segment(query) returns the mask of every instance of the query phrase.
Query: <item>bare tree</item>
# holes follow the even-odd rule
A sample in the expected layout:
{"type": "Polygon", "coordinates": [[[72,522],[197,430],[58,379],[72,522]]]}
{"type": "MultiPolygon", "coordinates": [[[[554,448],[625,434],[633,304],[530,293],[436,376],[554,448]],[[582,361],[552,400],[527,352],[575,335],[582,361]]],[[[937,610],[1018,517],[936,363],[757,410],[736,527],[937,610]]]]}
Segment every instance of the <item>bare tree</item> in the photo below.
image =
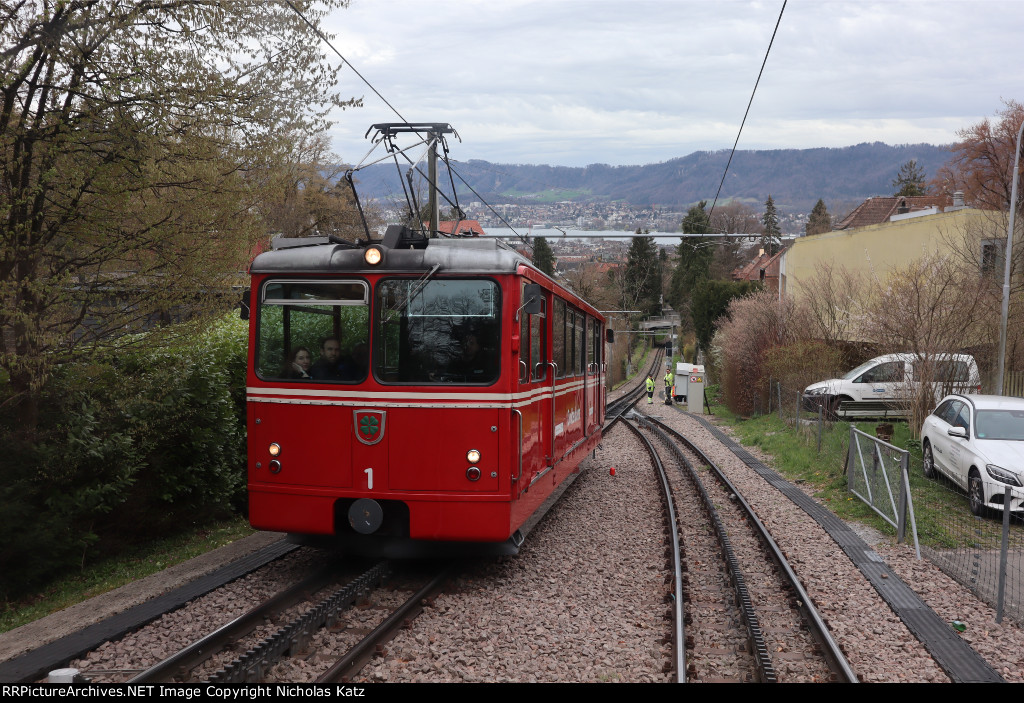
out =
{"type": "Polygon", "coordinates": [[[210,294],[244,270],[253,243],[262,233],[256,207],[266,192],[267,174],[291,148],[292,136],[326,130],[328,113],[334,106],[353,105],[336,94],[338,65],[331,66],[309,27],[292,9],[298,6],[315,25],[337,0],[315,7],[310,3],[227,3],[192,0],[50,2],[32,0],[2,4],[0,31],[0,363],[24,409],[25,427],[35,427],[37,392],[50,367],[89,354],[100,345],[184,306],[208,311],[219,297],[210,294]]]}
{"type": "MultiPolygon", "coordinates": [[[[953,155],[948,163],[941,167],[931,185],[937,191],[951,196],[956,191],[963,191],[968,205],[993,210],[1007,210],[1010,203],[1016,135],[1024,118],[1024,105],[1013,100],[1005,100],[1003,109],[997,112],[996,120],[991,121],[987,118],[976,124],[956,132],[961,140],[951,147],[953,155]]],[[[1024,197],[1019,188],[1017,197],[1024,197]]]]}
{"type": "Polygon", "coordinates": [[[916,436],[924,419],[937,403],[935,383],[948,380],[939,373],[940,361],[938,354],[959,352],[994,341],[998,336],[997,298],[998,288],[980,279],[976,268],[966,268],[948,257],[928,255],[892,271],[884,281],[876,281],[869,294],[862,329],[871,340],[887,350],[909,352],[915,355],[916,383],[902,391],[911,431],[916,436]]]}
{"type": "Polygon", "coordinates": [[[806,309],[808,323],[808,335],[833,346],[856,337],[864,317],[863,310],[866,282],[863,278],[841,266],[823,262],[809,279],[798,283],[802,304],[806,309]]]}

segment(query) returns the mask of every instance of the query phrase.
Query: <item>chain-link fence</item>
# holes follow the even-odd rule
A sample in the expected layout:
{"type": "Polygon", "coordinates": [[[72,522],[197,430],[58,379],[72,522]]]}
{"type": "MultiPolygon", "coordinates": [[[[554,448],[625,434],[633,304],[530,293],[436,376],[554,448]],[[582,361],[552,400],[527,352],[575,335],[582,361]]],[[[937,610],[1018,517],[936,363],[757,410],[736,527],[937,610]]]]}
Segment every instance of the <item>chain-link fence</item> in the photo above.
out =
{"type": "MultiPolygon", "coordinates": [[[[898,541],[913,541],[919,558],[923,556],[996,609],[999,623],[1005,614],[1024,624],[1024,516],[1011,510],[1011,487],[987,477],[978,477],[970,490],[975,492],[976,500],[971,502],[965,490],[941,475],[931,478],[924,476],[920,456],[912,457],[909,452],[850,427],[849,449],[845,465],[848,488],[895,528],[898,541]],[[1003,506],[1000,511],[987,507],[983,503],[997,503],[1003,506]]],[[[1021,498],[1019,489],[1012,497],[1021,498]]]]}
{"type": "Polygon", "coordinates": [[[834,429],[834,417],[829,406],[822,397],[805,396],[802,388],[789,387],[778,381],[771,381],[769,385],[771,390],[769,394],[769,412],[777,414],[780,419],[795,430],[810,445],[815,446],[817,451],[821,454],[823,436],[834,429]]]}
{"type": "MultiPolygon", "coordinates": [[[[983,507],[978,515],[972,514],[966,489],[941,476],[932,480],[923,475],[920,444],[909,441],[910,452],[887,443],[894,421],[881,419],[870,422],[880,439],[855,429],[851,423],[837,419],[830,399],[803,395],[803,391],[772,379],[765,410],[775,416],[817,453],[826,465],[846,468],[848,487],[893,526],[900,537],[915,545],[919,553],[996,609],[999,621],[1006,615],[1024,624],[1024,512],[1001,510],[983,507]]],[[[978,484],[986,497],[1003,493],[1007,486],[986,476],[978,484]]],[[[1002,497],[994,501],[1003,506],[1002,497]]]]}
{"type": "Polygon", "coordinates": [[[925,478],[918,463],[917,471],[912,472],[912,490],[922,554],[949,575],[997,610],[997,622],[1004,613],[1024,624],[1024,515],[1010,510],[1009,486],[985,477],[977,486],[988,496],[992,496],[1005,507],[1001,510],[980,507],[980,515],[972,514],[968,497],[963,489],[941,475],[933,479],[925,478]]]}

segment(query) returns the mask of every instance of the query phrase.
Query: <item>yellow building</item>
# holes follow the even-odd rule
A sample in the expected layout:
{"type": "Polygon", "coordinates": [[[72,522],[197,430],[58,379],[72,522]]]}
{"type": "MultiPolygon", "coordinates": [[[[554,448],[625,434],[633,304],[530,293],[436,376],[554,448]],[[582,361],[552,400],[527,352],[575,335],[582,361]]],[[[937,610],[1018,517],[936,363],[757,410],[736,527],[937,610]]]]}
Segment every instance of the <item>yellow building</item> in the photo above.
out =
{"type": "Polygon", "coordinates": [[[1002,278],[1006,232],[1006,214],[960,207],[941,212],[937,208],[894,215],[884,223],[796,238],[780,262],[780,295],[800,295],[801,283],[805,287],[812,283],[817,272],[828,266],[835,270],[843,269],[879,282],[884,281],[893,269],[904,267],[925,255],[949,256],[976,263],[980,271],[989,271],[1002,278]]]}

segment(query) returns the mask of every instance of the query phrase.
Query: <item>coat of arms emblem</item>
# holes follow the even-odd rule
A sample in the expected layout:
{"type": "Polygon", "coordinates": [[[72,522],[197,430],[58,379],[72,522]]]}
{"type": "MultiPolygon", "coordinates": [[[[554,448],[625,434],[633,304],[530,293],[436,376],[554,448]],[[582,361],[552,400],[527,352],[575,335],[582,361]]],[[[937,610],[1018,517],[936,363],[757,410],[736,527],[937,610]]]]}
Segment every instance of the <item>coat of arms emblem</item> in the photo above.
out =
{"type": "Polygon", "coordinates": [[[386,411],[372,410],[355,410],[353,412],[355,433],[358,440],[362,443],[368,445],[373,445],[379,442],[383,438],[385,430],[386,411]]]}

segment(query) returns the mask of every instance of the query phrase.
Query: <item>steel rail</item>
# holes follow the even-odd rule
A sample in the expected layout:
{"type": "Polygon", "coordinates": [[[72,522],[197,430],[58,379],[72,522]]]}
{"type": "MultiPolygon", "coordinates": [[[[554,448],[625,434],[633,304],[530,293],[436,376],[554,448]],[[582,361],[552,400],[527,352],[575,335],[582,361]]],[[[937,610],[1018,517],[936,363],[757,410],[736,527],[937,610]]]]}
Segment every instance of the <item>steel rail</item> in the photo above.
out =
{"type": "Polygon", "coordinates": [[[639,422],[674,452],[678,460],[689,473],[689,477],[701,498],[703,508],[711,523],[720,546],[723,559],[733,585],[741,618],[745,625],[758,680],[763,683],[776,683],[778,678],[774,665],[771,659],[758,616],[746,584],[746,580],[734,551],[725,526],[708,492],[696,472],[667,435],[649,422],[649,416],[644,415],[639,422]]]}
{"type": "Polygon", "coordinates": [[[303,649],[316,630],[334,623],[339,612],[355,603],[358,597],[367,590],[380,584],[390,574],[390,564],[383,560],[324,599],[316,606],[283,627],[218,671],[209,679],[209,683],[245,683],[262,680],[266,672],[285,654],[303,649]]]}
{"type": "MultiPolygon", "coordinates": [[[[619,398],[616,399],[607,405],[605,414],[606,420],[603,430],[606,431],[618,420],[619,416],[625,412],[642,397],[644,390],[642,382],[619,398]]],[[[653,375],[654,370],[659,367],[664,355],[664,349],[660,348],[655,354],[648,372],[653,375]]],[[[640,379],[645,378],[641,374],[640,379]]]]}
{"type": "Polygon", "coordinates": [[[263,623],[265,619],[280,612],[305,599],[328,583],[334,567],[327,567],[279,593],[190,645],[130,679],[127,684],[170,682],[175,676],[182,676],[223,649],[229,643],[243,637],[263,623]]]}
{"type": "Polygon", "coordinates": [[[375,656],[382,645],[393,638],[398,631],[423,611],[423,602],[436,596],[450,575],[451,569],[443,569],[373,630],[369,635],[359,642],[318,679],[315,683],[335,683],[347,681],[350,676],[358,672],[371,658],[375,656]]]}
{"type": "Polygon", "coordinates": [[[674,637],[676,682],[686,683],[685,639],[682,586],[681,544],[672,493],[665,470],[656,449],[632,422],[623,418],[622,421],[644,444],[658,473],[662,489],[662,494],[668,515],[668,528],[671,534],[674,587],[673,597],[675,618],[674,637]]]}
{"type": "MultiPolygon", "coordinates": [[[[718,481],[734,496],[750,522],[756,529],[756,533],[770,555],[796,594],[797,607],[809,629],[822,650],[830,668],[839,681],[846,683],[857,683],[858,678],[821,616],[798,576],[765,526],[742,494],[714,462],[699,448],[682,434],[653,417],[644,418],[685,445],[698,456],[703,463],[709,467],[718,481]]],[[[680,453],[685,463],[690,464],[680,453]]]]}

